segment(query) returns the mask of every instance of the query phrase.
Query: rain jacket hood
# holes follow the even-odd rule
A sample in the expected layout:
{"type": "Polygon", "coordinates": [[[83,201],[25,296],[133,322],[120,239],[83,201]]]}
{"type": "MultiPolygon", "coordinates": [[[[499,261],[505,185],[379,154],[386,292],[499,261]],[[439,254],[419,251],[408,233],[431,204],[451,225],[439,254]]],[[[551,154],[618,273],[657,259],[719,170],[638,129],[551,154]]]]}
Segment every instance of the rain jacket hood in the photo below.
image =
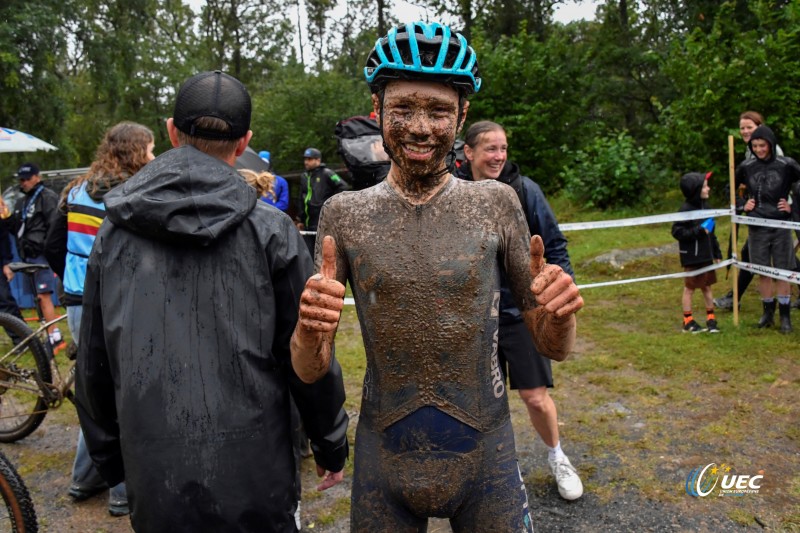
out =
{"type": "Polygon", "coordinates": [[[774,132],[767,126],[761,124],[752,134],[748,146],[750,150],[757,159],[765,162],[769,162],[775,159],[777,142],[774,132]],[[767,159],[759,159],[752,147],[752,142],[757,139],[762,139],[768,141],[770,148],[770,153],[767,159]]]}
{"type": "Polygon", "coordinates": [[[701,192],[706,179],[706,175],[696,172],[691,172],[682,176],[680,180],[680,188],[687,202],[697,209],[702,208],[706,202],[701,197],[701,192]]]}
{"type": "Polygon", "coordinates": [[[248,185],[233,167],[190,146],[184,146],[168,151],[151,162],[124,184],[107,193],[104,198],[109,220],[138,234],[164,241],[197,246],[206,246],[230,229],[239,225],[253,209],[258,198],[256,191],[248,185]]]}
{"type": "Polygon", "coordinates": [[[255,191],[228,165],[187,146],[163,154],[122,185],[106,194],[107,217],[97,232],[86,268],[79,350],[76,366],[76,403],[87,447],[98,470],[110,486],[126,479],[133,530],[151,533],[196,532],[296,531],[294,515],[299,497],[299,451],[292,446],[293,418],[290,401],[294,401],[311,444],[317,466],[336,473],[344,467],[348,452],[344,386],[340,367],[333,354],[328,372],[313,384],[302,383],[291,366],[290,339],[297,322],[300,296],[314,268],[306,246],[288,215],[257,200],[255,191]]]}

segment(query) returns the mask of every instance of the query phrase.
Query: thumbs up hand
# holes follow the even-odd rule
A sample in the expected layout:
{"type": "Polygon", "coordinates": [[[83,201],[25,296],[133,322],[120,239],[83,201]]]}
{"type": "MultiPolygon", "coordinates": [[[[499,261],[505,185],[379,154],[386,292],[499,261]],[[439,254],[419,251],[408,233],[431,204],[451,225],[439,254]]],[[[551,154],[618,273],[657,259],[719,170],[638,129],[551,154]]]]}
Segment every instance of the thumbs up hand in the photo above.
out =
{"type": "Polygon", "coordinates": [[[572,279],[560,266],[547,264],[544,260],[544,246],[540,235],[535,235],[531,238],[530,249],[530,271],[532,279],[531,290],[538,307],[530,314],[526,313],[526,321],[538,351],[545,356],[558,361],[566,359],[574,343],[576,322],[574,314],[585,305],[577,287],[572,279]]]}
{"type": "Polygon", "coordinates": [[[546,311],[558,318],[564,318],[576,312],[583,307],[583,300],[577,287],[571,277],[558,265],[544,264],[544,246],[540,235],[534,235],[531,240],[530,251],[530,270],[533,281],[531,286],[531,290],[535,297],[537,304],[544,307],[546,311]]]}
{"type": "Polygon", "coordinates": [[[299,318],[291,341],[292,361],[296,374],[306,383],[314,382],[327,372],[330,361],[330,350],[344,304],[345,286],[336,279],[336,249],[333,237],[325,236],[322,243],[322,261],[320,272],[309,278],[300,297],[299,318]]]}

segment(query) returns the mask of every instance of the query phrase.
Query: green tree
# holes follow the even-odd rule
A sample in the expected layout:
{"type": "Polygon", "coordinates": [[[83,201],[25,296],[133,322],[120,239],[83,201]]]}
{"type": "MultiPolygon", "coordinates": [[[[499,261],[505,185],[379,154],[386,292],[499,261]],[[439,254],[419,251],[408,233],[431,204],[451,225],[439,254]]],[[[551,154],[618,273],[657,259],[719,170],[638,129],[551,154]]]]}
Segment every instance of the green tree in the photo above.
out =
{"type": "MultiPolygon", "coordinates": [[[[740,15],[735,2],[724,2],[714,21],[711,31],[706,33],[697,29],[683,42],[675,41],[663,69],[679,96],[663,106],[660,126],[653,131],[663,160],[682,170],[713,169],[727,176],[727,134],[735,134],[738,142],[738,114],[749,109],[761,112],[778,136],[780,144],[788,155],[797,154],[800,149],[800,112],[796,104],[800,99],[800,0],[793,0],[782,9],[776,9],[773,2],[765,0],[751,3],[752,13],[758,24],[748,31],[739,24],[740,15]]],[[[744,146],[737,144],[737,162],[744,146]]]]}
{"type": "Polygon", "coordinates": [[[30,154],[3,154],[0,158],[0,176],[11,176],[23,161],[30,159],[38,161],[46,168],[69,166],[74,158],[70,142],[61,127],[69,112],[67,94],[65,90],[66,74],[64,68],[70,22],[75,19],[71,0],[6,0],[0,4],[0,126],[25,131],[43,139],[59,147],[57,152],[30,154]]]}
{"type": "Polygon", "coordinates": [[[315,55],[315,65],[313,65],[318,72],[322,71],[329,58],[331,35],[328,29],[329,13],[336,5],[335,0],[305,0],[306,9],[308,21],[307,34],[309,39],[309,43],[313,50],[315,55]]]}
{"type": "Polygon", "coordinates": [[[509,136],[510,158],[522,167],[523,172],[549,191],[560,188],[559,175],[565,159],[562,147],[579,148],[586,138],[594,135],[596,124],[584,115],[587,88],[583,74],[584,57],[590,52],[579,40],[580,26],[556,27],[544,43],[535,34],[526,32],[525,28],[516,35],[502,39],[492,45],[483,34],[477,34],[474,41],[483,83],[480,93],[472,97],[468,119],[470,123],[482,119],[492,120],[503,125],[509,136]]]}
{"type": "Polygon", "coordinates": [[[197,51],[201,56],[201,62],[204,69],[220,69],[237,78],[249,88],[255,88],[293,53],[291,40],[292,30],[291,25],[284,13],[284,3],[277,0],[208,0],[202,10],[200,27],[201,41],[197,51]]]}
{"type": "Polygon", "coordinates": [[[315,146],[323,152],[324,159],[335,166],[341,163],[336,151],[336,140],[333,134],[335,124],[341,119],[371,111],[371,103],[367,87],[362,78],[356,79],[336,71],[326,71],[319,73],[309,73],[298,63],[290,63],[272,78],[266,89],[254,95],[254,106],[252,128],[254,135],[251,145],[256,150],[267,149],[272,152],[274,166],[281,172],[302,169],[302,153],[307,146],[315,146]]]}
{"type": "Polygon", "coordinates": [[[171,115],[172,100],[181,81],[201,69],[198,38],[194,31],[194,13],[183,2],[172,0],[144,0],[111,2],[91,0],[83,0],[79,7],[80,20],[76,25],[76,39],[69,71],[71,112],[63,127],[75,144],[79,164],[88,165],[103,133],[107,128],[122,120],[133,120],[151,127],[156,135],[158,151],[169,148],[163,121],[171,115]]]}

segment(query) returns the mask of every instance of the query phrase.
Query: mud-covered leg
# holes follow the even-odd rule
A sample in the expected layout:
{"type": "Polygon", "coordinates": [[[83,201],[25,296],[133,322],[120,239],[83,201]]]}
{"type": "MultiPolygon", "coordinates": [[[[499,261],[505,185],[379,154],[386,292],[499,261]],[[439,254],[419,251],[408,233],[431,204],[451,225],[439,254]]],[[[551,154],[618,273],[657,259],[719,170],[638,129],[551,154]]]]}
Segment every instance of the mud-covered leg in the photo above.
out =
{"type": "Polygon", "coordinates": [[[393,498],[388,486],[388,481],[383,475],[382,460],[386,451],[380,449],[380,438],[378,434],[366,428],[363,423],[359,423],[356,435],[356,447],[357,453],[354,458],[354,471],[351,498],[351,533],[378,533],[382,532],[415,533],[425,533],[427,529],[427,518],[420,518],[412,514],[393,498]]]}
{"type": "Polygon", "coordinates": [[[483,531],[534,532],[528,503],[527,492],[519,469],[516,453],[512,426],[509,422],[501,428],[485,435],[484,442],[484,468],[481,480],[475,480],[475,488],[463,507],[450,521],[454,533],[462,533],[483,531]]]}

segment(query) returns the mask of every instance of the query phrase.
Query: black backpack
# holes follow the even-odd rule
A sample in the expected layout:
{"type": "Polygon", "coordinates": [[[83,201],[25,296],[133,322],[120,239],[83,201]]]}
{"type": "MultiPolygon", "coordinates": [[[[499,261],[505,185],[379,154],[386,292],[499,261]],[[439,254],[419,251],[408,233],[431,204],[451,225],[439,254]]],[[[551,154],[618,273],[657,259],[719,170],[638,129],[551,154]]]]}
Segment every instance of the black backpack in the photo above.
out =
{"type": "Polygon", "coordinates": [[[389,158],[384,151],[379,126],[376,120],[366,116],[355,116],[339,121],[336,125],[334,133],[338,142],[338,152],[348,169],[353,190],[360,190],[375,185],[384,179],[388,173],[390,166],[389,158]]]}

